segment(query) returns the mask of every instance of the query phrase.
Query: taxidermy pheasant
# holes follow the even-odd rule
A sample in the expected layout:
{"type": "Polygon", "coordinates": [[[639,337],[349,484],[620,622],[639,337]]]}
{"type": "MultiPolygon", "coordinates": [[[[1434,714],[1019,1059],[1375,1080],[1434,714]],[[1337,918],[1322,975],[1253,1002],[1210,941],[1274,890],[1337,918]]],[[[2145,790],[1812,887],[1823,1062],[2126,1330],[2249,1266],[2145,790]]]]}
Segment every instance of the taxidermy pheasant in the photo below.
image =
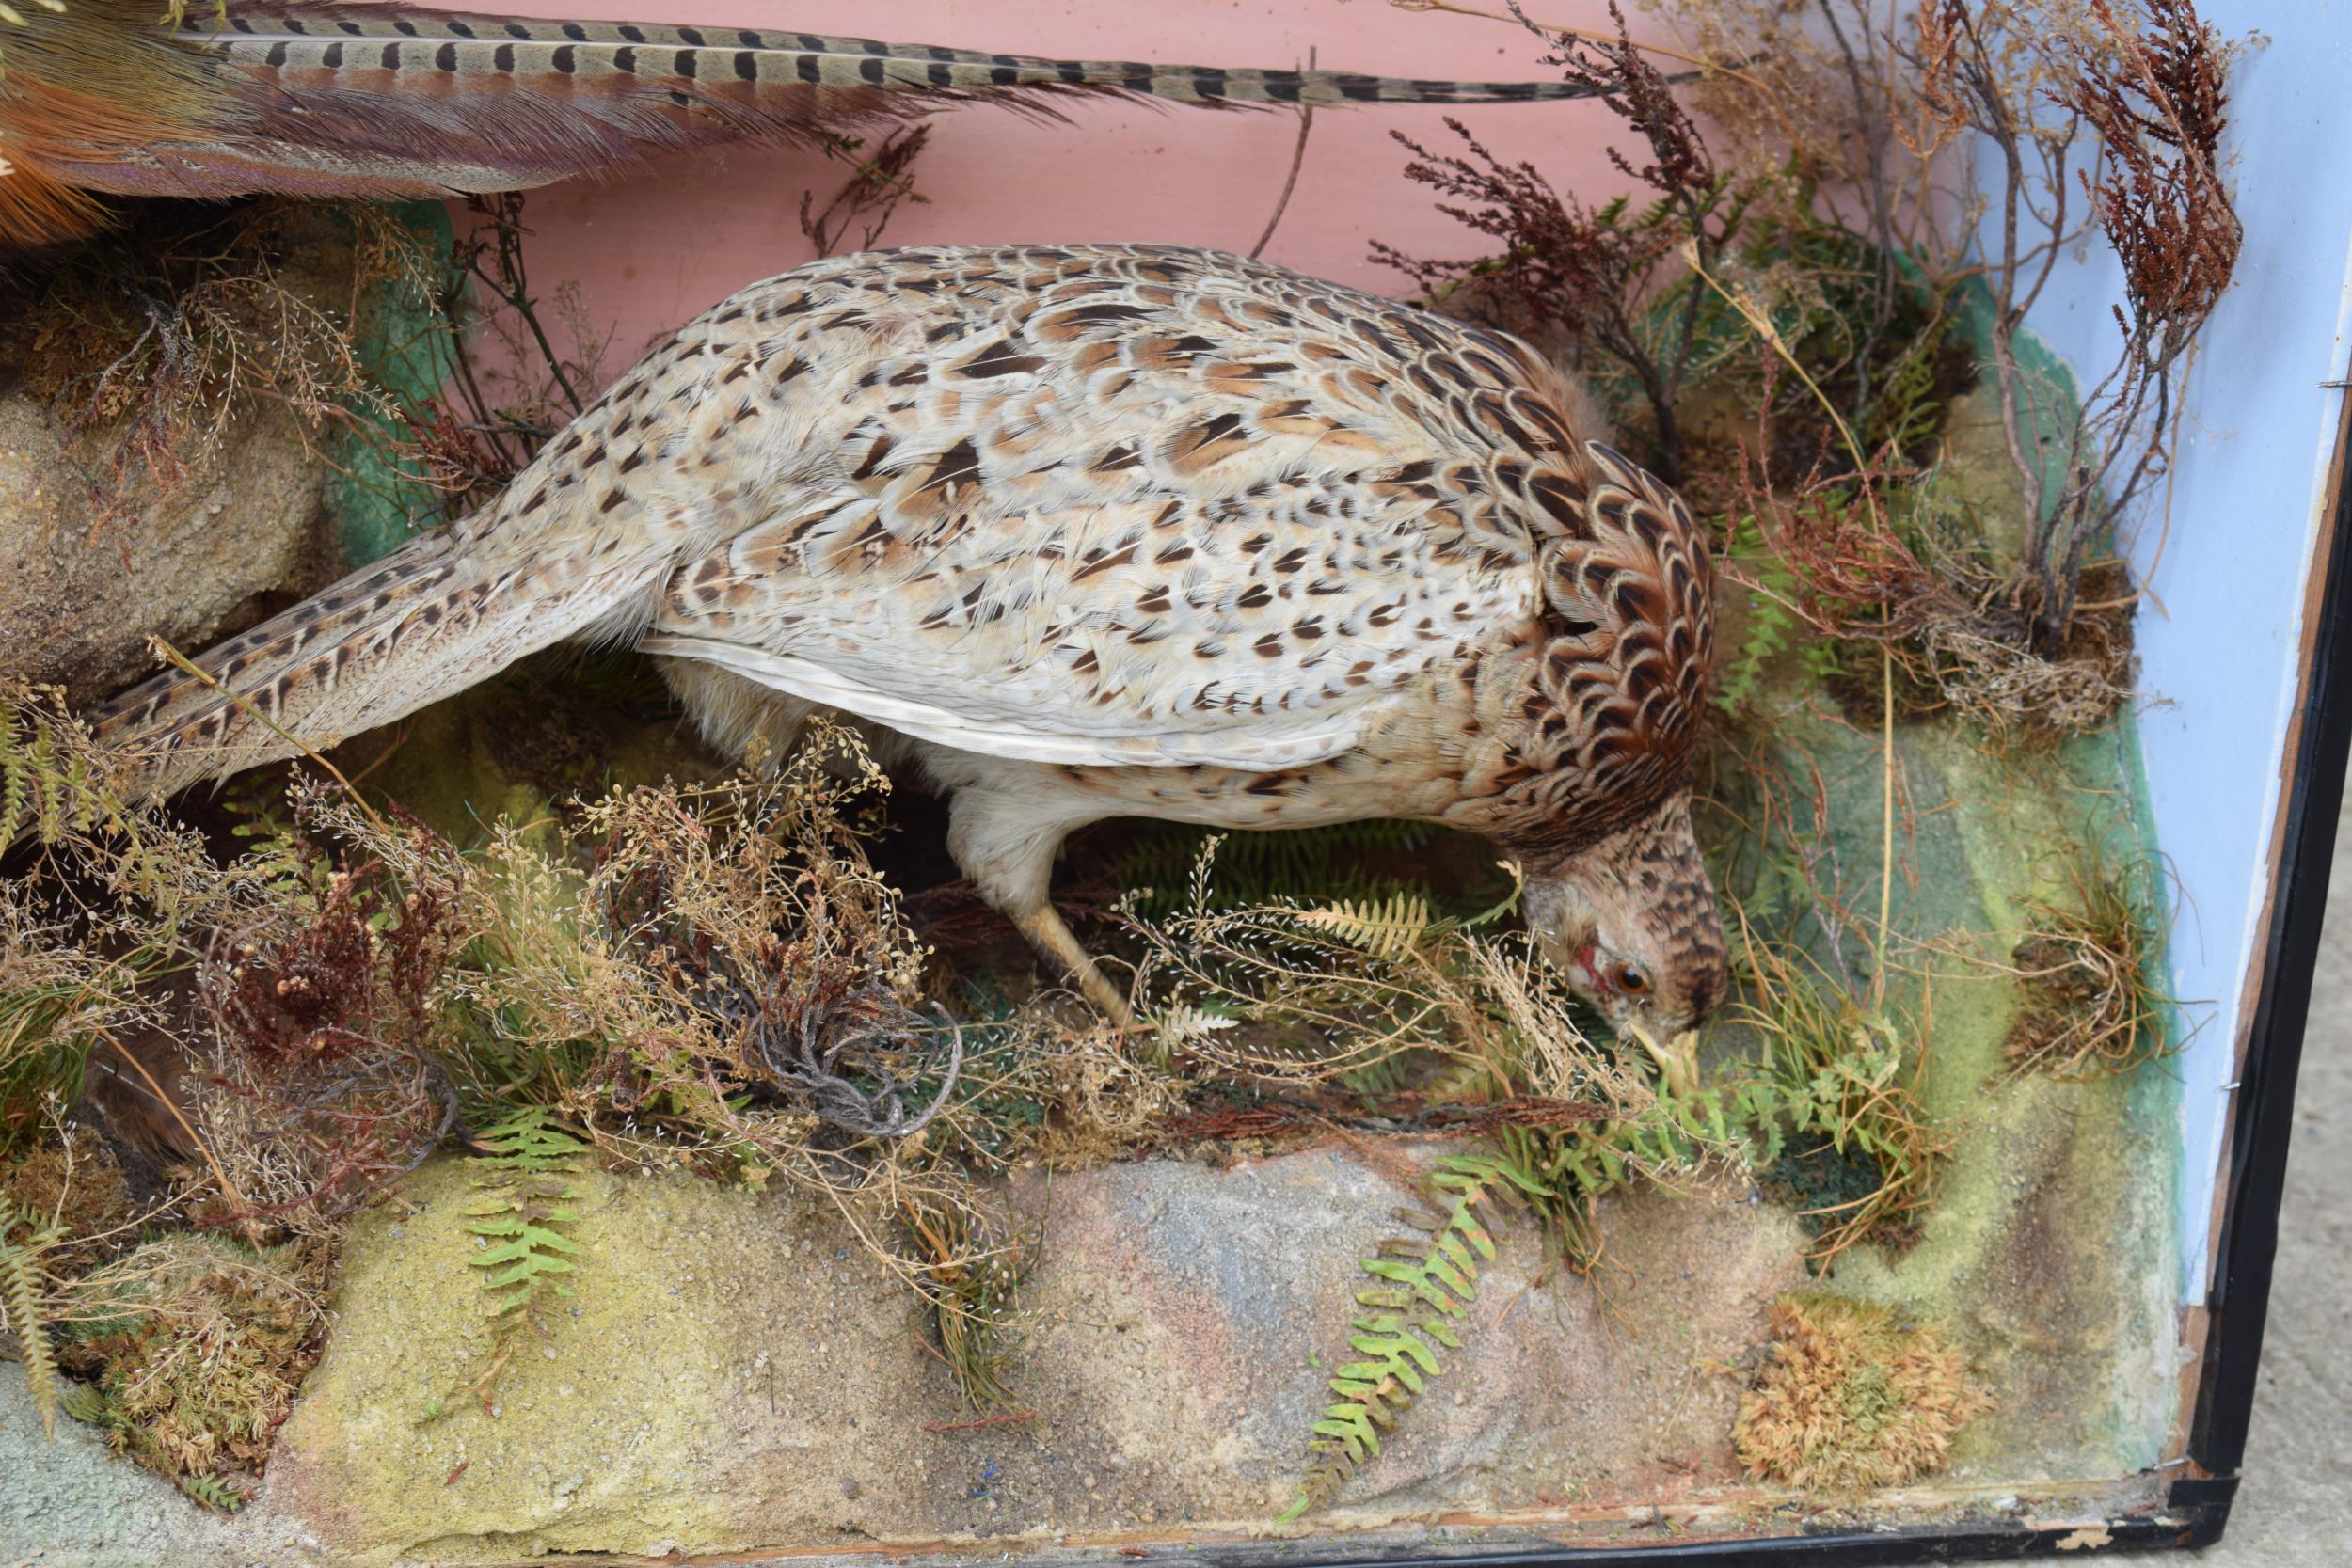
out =
{"type": "Polygon", "coordinates": [[[1239,104],[1526,101],[1588,96],[1594,89],[1569,83],[1488,84],[1390,79],[1322,71],[1232,70],[1118,62],[1073,62],[771,30],[521,20],[373,3],[327,4],[310,0],[198,0],[176,25],[159,19],[167,0],[0,0],[0,246],[27,246],[85,235],[103,224],[103,195],[221,198],[268,191],[315,197],[431,197],[526,188],[628,165],[652,150],[752,139],[814,146],[873,122],[905,119],[951,103],[997,101],[1048,114],[1055,95],[1109,93],[1220,107],[1239,104]]]}
{"type": "Polygon", "coordinates": [[[1711,579],[1704,537],[1674,493],[1581,430],[1579,393],[1519,341],[1233,255],[1139,245],[887,250],[824,261],[746,289],[686,327],[612,388],[517,476],[500,500],[204,656],[205,678],[167,673],[96,714],[98,737],[128,754],[151,795],[391,721],[564,638],[628,642],[654,654],[708,736],[738,754],[781,752],[814,709],[852,716],[951,794],[949,850],[982,893],[1116,1017],[1127,1009],[1047,900],[1055,851],[1075,827],[1123,815],[1253,830],[1404,816],[1480,832],[1523,869],[1530,926],[1578,989],[1650,1048],[1706,1019],[1724,990],[1724,942],[1690,821],[1690,773],[1712,647],[1711,579]]]}

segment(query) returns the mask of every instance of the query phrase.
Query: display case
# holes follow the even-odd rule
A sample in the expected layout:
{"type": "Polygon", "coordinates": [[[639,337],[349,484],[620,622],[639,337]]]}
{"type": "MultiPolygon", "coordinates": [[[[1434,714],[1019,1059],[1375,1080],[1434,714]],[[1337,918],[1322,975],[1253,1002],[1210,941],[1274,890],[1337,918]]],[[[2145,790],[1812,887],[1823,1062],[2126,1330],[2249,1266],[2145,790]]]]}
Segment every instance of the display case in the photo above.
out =
{"type": "MultiPolygon", "coordinates": [[[[0,375],[0,549],[26,588],[0,611],[12,790],[0,1068],[11,1422],[32,1475],[6,1546],[180,1562],[992,1561],[1896,1563],[2211,1544],[2229,1518],[2251,1413],[2295,1089],[2351,729],[2344,312],[2352,178],[2326,156],[2352,22],[2233,0],[1943,7],[1554,4],[1531,24],[1453,6],[1111,8],[902,0],[854,26],[1013,56],[1341,69],[1406,82],[1581,83],[1569,101],[1401,103],[1189,86],[1148,103],[1092,87],[629,158],[610,177],[367,209],[129,203],[113,234],[21,262],[0,375]],[[1172,402],[1357,353],[1362,398],[1495,436],[1477,376],[1508,360],[1550,435],[1424,506],[1472,511],[1546,464],[1657,509],[1690,596],[1625,611],[1696,672],[1648,796],[1598,768],[1550,838],[1420,795],[1256,763],[1304,831],[1265,832],[1140,784],[1062,845],[1044,917],[1003,890],[960,806],[1008,706],[1115,703],[1088,576],[1143,569],[1089,531],[1133,497],[1014,504],[973,626],[942,653],[888,619],[931,579],[911,568],[862,610],[923,688],[880,698],[781,635],[724,669],[797,703],[786,723],[706,684],[720,561],[807,572],[771,430],[831,420],[884,378],[942,388],[937,431],[1001,394],[980,451],[911,426],[823,460],[879,507],[976,507],[1114,470],[1183,471],[1229,539],[1345,441],[1343,423],[1221,491],[1211,436],[1160,451],[1172,402]],[[451,624],[488,628],[539,593],[574,641],[499,629],[423,702],[296,700],[205,647],[261,622],[350,643],[351,691],[419,623],[336,631],[438,549],[501,563],[451,624]],[[986,276],[1007,296],[1067,286],[1218,323],[1154,349],[1111,315],[1070,326],[1120,381],[1055,382],[1043,302],[936,328],[937,365],[891,339],[893,310],[986,276]],[[1583,927],[1548,889],[1595,843],[1653,815],[1690,839],[1708,906],[1645,946],[1660,862],[1611,863],[1583,927]],[[723,451],[717,363],[748,311],[746,373],[870,351],[807,406],[782,382],[723,451]],[[572,611],[549,580],[674,530],[697,541],[630,599],[572,611]],[[234,784],[148,802],[105,750],[186,758],[205,714],[268,765],[163,762],[153,780],[234,784]],[[866,351],[790,336],[894,266],[866,351]],[[567,506],[569,462],[611,495],[564,531],[525,535],[534,487],[567,506]],[[164,653],[183,669],[169,734],[115,699],[164,653]],[[724,462],[746,475],[639,521],[630,492],[724,462]]],[[[1454,473],[1384,436],[1288,529],[1341,529],[1454,473]]],[[[715,29],[748,84],[794,45],[748,0],[707,0],[660,91],[707,94],[715,29]]],[[[1144,769],[1031,745],[1013,800],[1144,769]]],[[[1369,547],[1315,558],[1335,597],[1398,565],[1369,547]]],[[[640,44],[581,32],[569,92],[640,44]]],[[[755,596],[725,608],[762,636],[795,616],[755,596]]],[[[1426,748],[1464,778],[1479,725],[1426,748]]],[[[1529,490],[1498,514],[1550,550],[1529,490]]]]}

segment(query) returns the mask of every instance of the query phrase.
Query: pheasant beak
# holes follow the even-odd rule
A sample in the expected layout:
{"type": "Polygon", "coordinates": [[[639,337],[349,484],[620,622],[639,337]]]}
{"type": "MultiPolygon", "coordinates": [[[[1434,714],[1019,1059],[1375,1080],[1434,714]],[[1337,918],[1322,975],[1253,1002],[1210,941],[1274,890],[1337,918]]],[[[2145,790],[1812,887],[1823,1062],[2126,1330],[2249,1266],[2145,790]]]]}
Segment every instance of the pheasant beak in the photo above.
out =
{"type": "Polygon", "coordinates": [[[1696,1091],[1698,1076],[1696,1051],[1699,1036],[1696,1030],[1683,1031],[1662,1045],[1651,1031],[1638,1022],[1629,1022],[1626,1027],[1656,1063],[1668,1092],[1676,1098],[1687,1097],[1696,1091]]]}

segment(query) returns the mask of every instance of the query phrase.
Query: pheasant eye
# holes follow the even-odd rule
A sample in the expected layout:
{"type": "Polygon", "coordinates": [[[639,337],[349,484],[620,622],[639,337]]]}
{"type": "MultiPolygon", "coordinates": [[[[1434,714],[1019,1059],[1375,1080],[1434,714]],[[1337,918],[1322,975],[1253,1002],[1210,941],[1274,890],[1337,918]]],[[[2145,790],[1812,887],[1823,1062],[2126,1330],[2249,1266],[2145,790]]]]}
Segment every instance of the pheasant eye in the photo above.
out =
{"type": "Polygon", "coordinates": [[[1624,962],[1616,967],[1613,977],[1618,988],[1629,994],[1637,995],[1645,993],[1649,988],[1649,978],[1639,966],[1624,962]]]}

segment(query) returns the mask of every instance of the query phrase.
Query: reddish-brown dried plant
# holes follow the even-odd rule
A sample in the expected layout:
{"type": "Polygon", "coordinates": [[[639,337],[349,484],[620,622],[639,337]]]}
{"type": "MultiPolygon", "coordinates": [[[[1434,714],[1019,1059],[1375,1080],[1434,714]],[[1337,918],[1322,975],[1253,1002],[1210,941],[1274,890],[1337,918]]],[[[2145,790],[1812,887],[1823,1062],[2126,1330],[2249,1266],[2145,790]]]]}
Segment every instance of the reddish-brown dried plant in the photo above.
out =
{"type": "Polygon", "coordinates": [[[1677,260],[1685,245],[1695,245],[1702,265],[1710,264],[1738,223],[1738,212],[1695,122],[1675,95],[1672,83],[1633,45],[1623,14],[1612,0],[1617,40],[1595,42],[1522,23],[1554,47],[1543,62],[1559,68],[1568,81],[1594,87],[1640,136],[1647,156],[1640,165],[1613,147],[1607,153],[1613,165],[1652,198],[1638,213],[1623,198],[1597,207],[1562,196],[1531,163],[1505,164],[1456,119],[1446,119],[1467,155],[1438,152],[1397,131],[1391,134],[1415,155],[1406,177],[1440,194],[1439,211],[1502,244],[1499,255],[1475,261],[1413,258],[1375,240],[1372,257],[1412,277],[1429,297],[1473,319],[1597,349],[1623,366],[1639,387],[1653,422],[1655,467],[1672,483],[1682,478],[1684,434],[1679,402],[1698,354],[1698,330],[1705,294],[1677,260]]]}

